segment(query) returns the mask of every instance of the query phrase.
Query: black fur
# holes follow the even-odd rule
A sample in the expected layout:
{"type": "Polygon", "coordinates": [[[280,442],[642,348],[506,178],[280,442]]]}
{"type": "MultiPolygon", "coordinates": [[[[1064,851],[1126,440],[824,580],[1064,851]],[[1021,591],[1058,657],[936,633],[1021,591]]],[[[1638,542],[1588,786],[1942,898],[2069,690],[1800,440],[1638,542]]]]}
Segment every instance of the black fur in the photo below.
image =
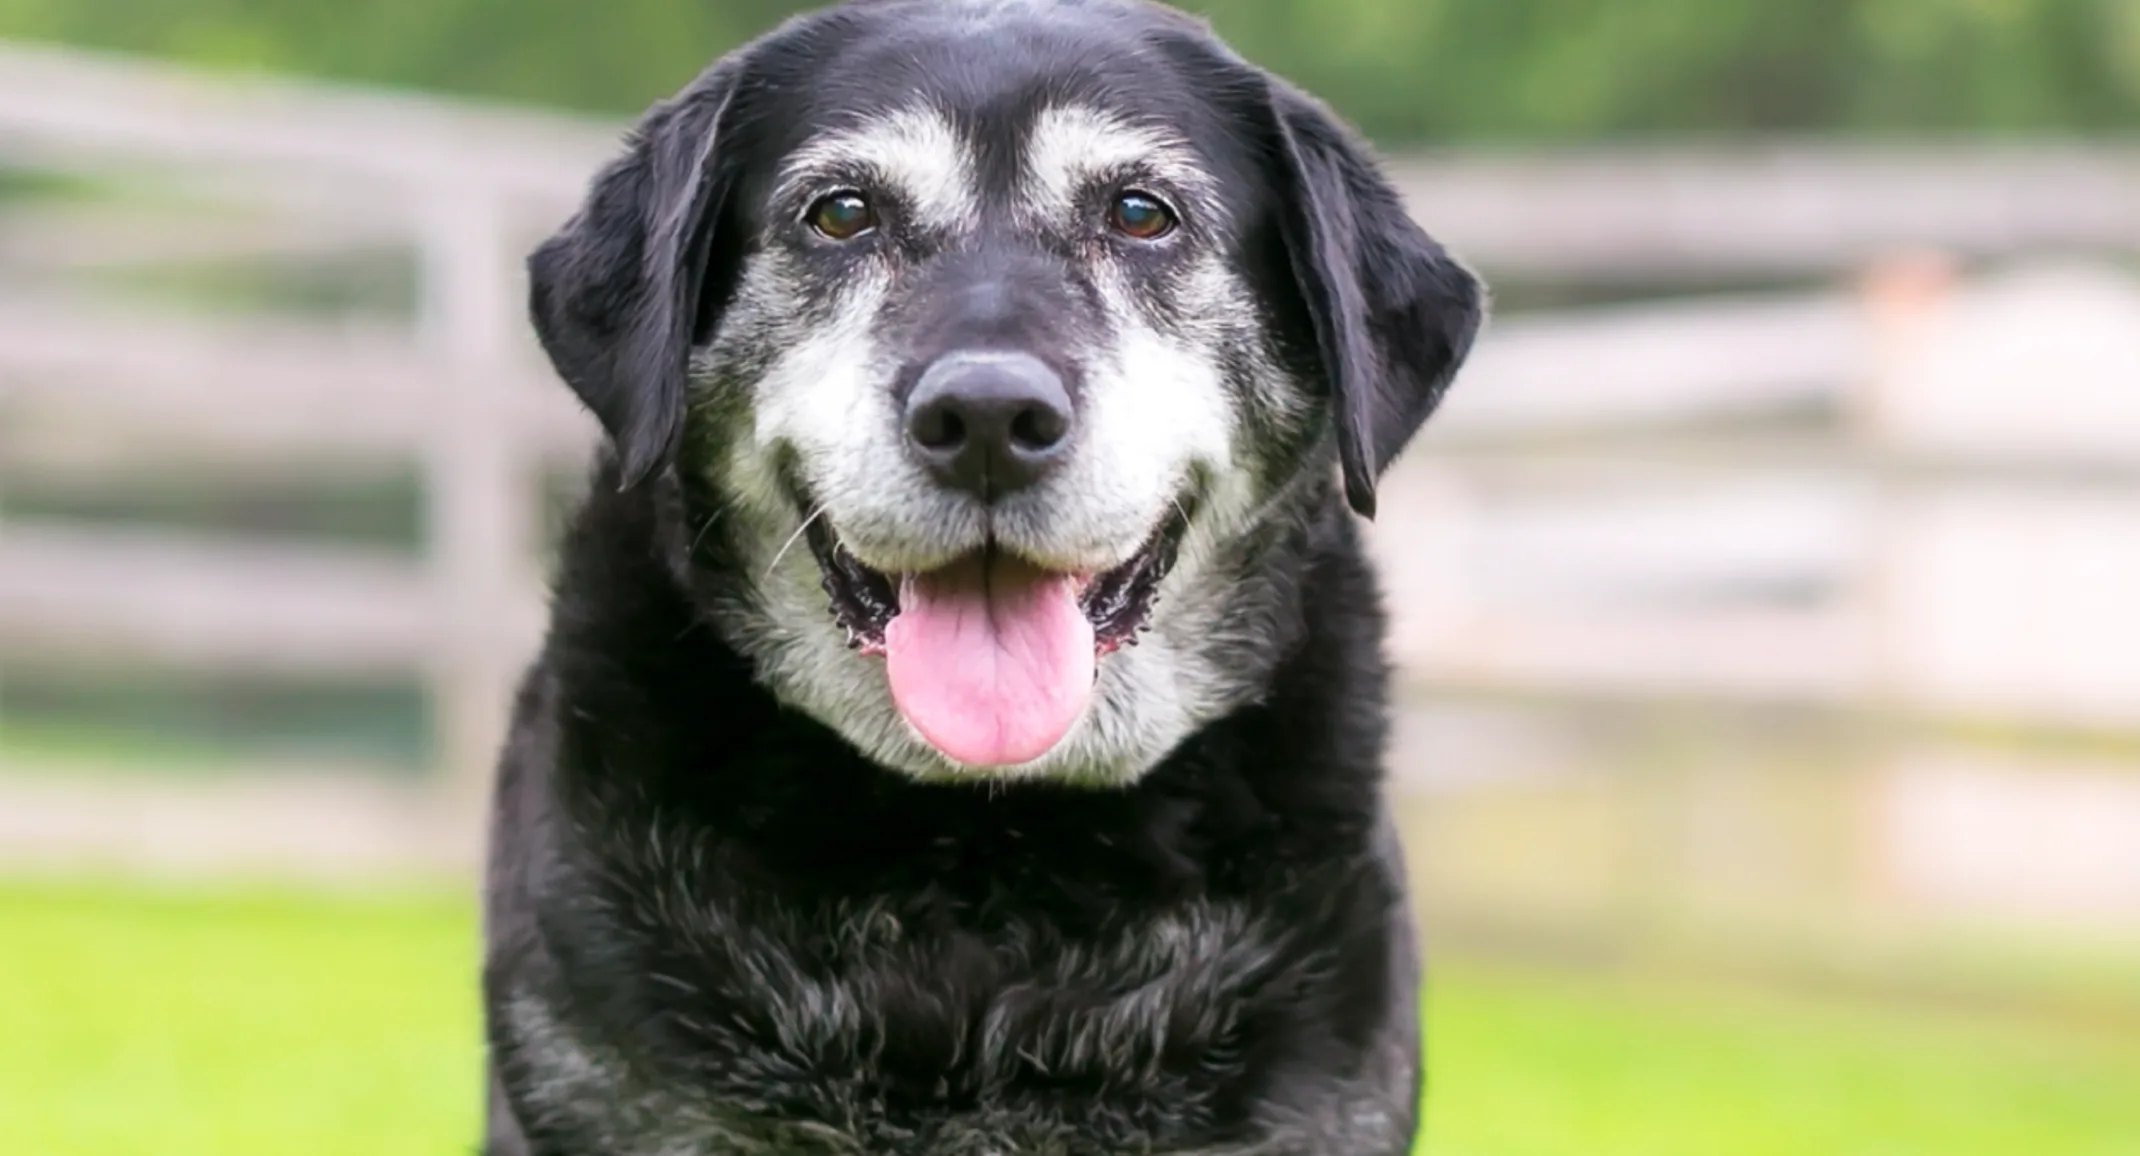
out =
{"type": "Polygon", "coordinates": [[[1272,111],[1286,161],[1276,199],[1285,209],[1283,229],[1296,276],[1310,312],[1323,366],[1337,398],[1335,417],[1347,498],[1359,515],[1373,517],[1377,479],[1435,409],[1465,356],[1484,315],[1481,288],[1473,277],[1410,219],[1396,193],[1346,127],[1311,98],[1282,86],[1272,86],[1272,111]]]}
{"type": "Polygon", "coordinates": [[[685,94],[648,112],[625,155],[598,175],[583,210],[529,257],[530,309],[538,336],[560,374],[601,422],[621,461],[624,484],[632,486],[665,463],[682,432],[688,353],[701,318],[712,225],[724,208],[729,168],[715,162],[723,135],[718,128],[732,88],[732,71],[716,68],[685,94]]]}
{"type": "Polygon", "coordinates": [[[964,6],[880,1],[798,21],[720,64],[645,121],[625,157],[598,176],[586,208],[531,260],[533,320],[560,373],[604,423],[613,444],[564,544],[548,644],[524,684],[500,770],[487,887],[485,989],[492,1076],[486,1149],[492,1156],[604,1156],[629,1153],[1404,1153],[1415,1131],[1419,1080],[1418,973],[1400,856],[1380,786],[1385,727],[1384,619],[1347,505],[1371,513],[1375,478],[1434,407],[1480,322],[1479,287],[1410,221],[1360,145],[1316,104],[1240,62],[1184,17],[1121,0],[1035,0],[1013,15],[963,16],[964,6]],[[715,323],[757,222],[752,182],[827,109],[915,79],[851,69],[856,52],[889,44],[888,56],[972,87],[992,68],[1057,68],[1106,89],[1123,45],[1239,172],[1242,254],[1305,390],[1325,401],[1320,435],[1262,449],[1286,482],[1231,564],[1267,677],[1248,705],[1208,724],[1129,787],[923,783],[871,764],[826,726],[782,705],[712,624],[715,603],[747,594],[751,578],[728,552],[723,499],[696,464],[689,423],[724,421],[724,408],[686,405],[688,357],[715,323]]]}

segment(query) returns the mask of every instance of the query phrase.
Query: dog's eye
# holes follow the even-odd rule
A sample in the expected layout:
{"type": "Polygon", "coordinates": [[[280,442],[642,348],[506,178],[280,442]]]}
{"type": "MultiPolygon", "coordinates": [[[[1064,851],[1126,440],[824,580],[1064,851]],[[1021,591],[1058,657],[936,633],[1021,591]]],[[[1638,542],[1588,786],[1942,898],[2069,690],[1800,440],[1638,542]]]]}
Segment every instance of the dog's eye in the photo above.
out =
{"type": "Polygon", "coordinates": [[[844,190],[821,198],[812,205],[807,216],[808,224],[821,235],[835,241],[851,240],[873,229],[877,224],[875,212],[868,199],[858,191],[844,190]]]}
{"type": "Polygon", "coordinates": [[[1109,224],[1116,231],[1130,238],[1146,241],[1155,240],[1171,232],[1178,223],[1174,212],[1164,203],[1155,197],[1142,192],[1128,191],[1116,197],[1109,211],[1109,224]]]}

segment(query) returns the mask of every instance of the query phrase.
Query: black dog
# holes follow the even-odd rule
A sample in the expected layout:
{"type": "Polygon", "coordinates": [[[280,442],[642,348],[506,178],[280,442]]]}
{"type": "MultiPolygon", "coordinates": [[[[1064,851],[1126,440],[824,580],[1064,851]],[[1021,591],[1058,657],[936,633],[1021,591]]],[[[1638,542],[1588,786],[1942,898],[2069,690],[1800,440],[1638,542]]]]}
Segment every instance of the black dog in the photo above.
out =
{"type": "Polygon", "coordinates": [[[534,323],[559,372],[605,425],[610,444],[564,550],[548,642],[521,695],[498,786],[486,916],[492,1155],[1404,1153],[1413,1139],[1419,1073],[1414,937],[1381,780],[1385,695],[1381,613],[1351,513],[1371,514],[1376,477],[1435,407],[1482,318],[1480,286],[1414,225],[1362,146],[1319,105],[1235,57],[1195,21],[1133,0],[877,0],[790,21],[653,110],[570,223],[530,259],[534,323]]]}

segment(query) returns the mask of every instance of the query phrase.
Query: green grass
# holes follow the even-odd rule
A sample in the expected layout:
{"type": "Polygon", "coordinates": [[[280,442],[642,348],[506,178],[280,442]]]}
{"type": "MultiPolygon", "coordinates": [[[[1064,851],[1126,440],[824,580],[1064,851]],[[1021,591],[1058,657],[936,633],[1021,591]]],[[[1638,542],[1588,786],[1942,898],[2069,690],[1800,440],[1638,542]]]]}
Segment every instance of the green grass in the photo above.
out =
{"type": "MultiPolygon", "coordinates": [[[[474,918],[466,902],[435,898],[227,897],[19,885],[0,889],[0,1150],[11,1156],[414,1156],[469,1152],[478,1115],[474,918]]],[[[1434,1073],[1428,1152],[1454,1156],[2140,1156],[2140,1044],[2108,1027],[2016,1021],[1459,964],[1438,973],[1430,1012],[1434,1073]]]]}
{"type": "Polygon", "coordinates": [[[1430,1011],[1430,1153],[1460,1156],[2134,1156],[2140,1153],[2140,1033],[2107,1025],[2062,1024],[1632,980],[1619,982],[1497,969],[1458,968],[1433,987],[1430,1011]]]}
{"type": "Polygon", "coordinates": [[[0,1150],[12,1156],[403,1156],[470,1152],[478,1124],[478,1044],[473,973],[476,945],[470,909],[463,903],[421,899],[387,902],[282,898],[158,897],[136,891],[0,890],[0,1139],[0,1150]]]}

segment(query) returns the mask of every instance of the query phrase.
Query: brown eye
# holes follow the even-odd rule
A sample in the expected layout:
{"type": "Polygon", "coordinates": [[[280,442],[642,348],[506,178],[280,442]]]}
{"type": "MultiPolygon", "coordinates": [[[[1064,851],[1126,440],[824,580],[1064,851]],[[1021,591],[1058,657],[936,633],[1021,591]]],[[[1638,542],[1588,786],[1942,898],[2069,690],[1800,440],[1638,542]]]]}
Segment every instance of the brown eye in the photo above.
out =
{"type": "Polygon", "coordinates": [[[875,228],[877,221],[872,205],[862,193],[851,190],[845,190],[822,197],[810,207],[807,219],[811,227],[822,236],[835,241],[852,240],[875,228]]]}
{"type": "Polygon", "coordinates": [[[1175,214],[1167,205],[1155,197],[1141,192],[1131,191],[1118,195],[1109,211],[1109,224],[1118,233],[1137,240],[1152,241],[1169,234],[1178,224],[1175,214]]]}

